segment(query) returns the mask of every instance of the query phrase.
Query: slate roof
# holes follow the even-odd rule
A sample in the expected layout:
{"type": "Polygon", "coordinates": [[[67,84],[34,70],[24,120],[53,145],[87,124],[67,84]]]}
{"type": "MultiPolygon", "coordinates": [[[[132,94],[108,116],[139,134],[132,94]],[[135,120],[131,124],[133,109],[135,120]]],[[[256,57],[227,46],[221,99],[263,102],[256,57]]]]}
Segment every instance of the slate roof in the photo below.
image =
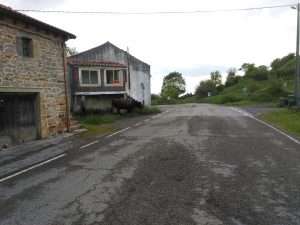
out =
{"type": "Polygon", "coordinates": [[[76,37],[75,35],[60,29],[43,22],[26,15],[15,10],[2,4],[0,4],[0,17],[6,16],[9,17],[13,19],[19,20],[37,27],[39,27],[54,33],[62,36],[66,39],[75,39],[76,37]]]}
{"type": "Polygon", "coordinates": [[[114,62],[108,62],[100,61],[96,62],[86,61],[68,61],[69,66],[70,65],[77,66],[96,66],[100,67],[117,68],[127,68],[127,66],[126,65],[114,62]]]}

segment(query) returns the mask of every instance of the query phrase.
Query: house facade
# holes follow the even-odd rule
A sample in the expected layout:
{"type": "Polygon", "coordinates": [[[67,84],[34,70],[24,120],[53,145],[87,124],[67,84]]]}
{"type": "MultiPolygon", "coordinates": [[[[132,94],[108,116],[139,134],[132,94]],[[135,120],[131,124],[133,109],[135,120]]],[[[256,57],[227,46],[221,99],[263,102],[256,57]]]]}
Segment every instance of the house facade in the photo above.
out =
{"type": "Polygon", "coordinates": [[[28,141],[38,139],[45,138],[64,131],[68,125],[68,105],[66,91],[66,71],[65,40],[77,38],[72,34],[18,12],[6,6],[0,4],[0,60],[1,64],[0,71],[0,145],[7,144],[17,144],[28,141]]]}
{"type": "Polygon", "coordinates": [[[82,101],[84,101],[88,109],[97,109],[106,110],[110,109],[112,99],[117,98],[125,98],[130,97],[140,102],[147,107],[151,105],[150,82],[150,66],[147,64],[132,56],[125,51],[108,42],[97,47],[75,55],[68,58],[68,67],[71,91],[73,111],[75,112],[80,110],[82,101]]]}

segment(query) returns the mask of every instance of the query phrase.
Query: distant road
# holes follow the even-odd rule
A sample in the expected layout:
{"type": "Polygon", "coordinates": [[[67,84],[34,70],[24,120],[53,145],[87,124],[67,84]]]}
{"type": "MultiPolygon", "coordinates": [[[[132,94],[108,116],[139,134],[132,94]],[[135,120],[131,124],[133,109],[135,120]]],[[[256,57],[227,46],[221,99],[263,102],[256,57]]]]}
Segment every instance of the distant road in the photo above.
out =
{"type": "Polygon", "coordinates": [[[279,224],[300,224],[300,146],[296,140],[249,116],[239,109],[205,104],[186,104],[188,105],[167,106],[162,114],[132,121],[121,131],[97,138],[68,150],[60,157],[0,183],[0,224],[44,225],[51,224],[128,224],[133,225],[150,224],[169,225],[208,224],[256,224],[270,225],[279,224]]]}

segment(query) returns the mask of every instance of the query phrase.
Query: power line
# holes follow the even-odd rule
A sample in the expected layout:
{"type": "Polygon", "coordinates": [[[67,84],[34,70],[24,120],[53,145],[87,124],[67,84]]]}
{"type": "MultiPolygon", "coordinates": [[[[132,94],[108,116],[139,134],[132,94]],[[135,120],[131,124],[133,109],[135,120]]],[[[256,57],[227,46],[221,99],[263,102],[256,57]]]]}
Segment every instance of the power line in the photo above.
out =
{"type": "Polygon", "coordinates": [[[208,13],[229,12],[242,11],[246,11],[259,10],[268,9],[281,8],[294,6],[294,4],[288,4],[290,5],[285,5],[265,6],[261,7],[243,8],[229,9],[209,10],[205,10],[185,11],[163,11],[143,12],[131,12],[111,11],[75,11],[55,10],[45,10],[25,9],[18,9],[15,11],[23,12],[27,12],[48,13],[54,13],[75,14],[104,14],[125,15],[145,15],[166,14],[187,14],[208,13]]]}

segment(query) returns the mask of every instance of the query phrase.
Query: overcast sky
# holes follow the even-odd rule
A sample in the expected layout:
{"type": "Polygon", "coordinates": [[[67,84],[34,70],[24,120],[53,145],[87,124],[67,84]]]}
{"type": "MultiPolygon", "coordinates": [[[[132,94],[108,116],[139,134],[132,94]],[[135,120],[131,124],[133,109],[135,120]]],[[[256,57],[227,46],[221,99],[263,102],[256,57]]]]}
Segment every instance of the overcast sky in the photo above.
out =
{"type": "MultiPolygon", "coordinates": [[[[296,21],[297,11],[287,7],[283,8],[243,11],[185,14],[171,14],[131,15],[101,14],[92,15],[83,14],[37,13],[29,12],[24,13],[35,18],[77,35],[77,39],[66,42],[69,46],[74,47],[80,52],[97,46],[109,41],[124,50],[129,47],[131,54],[143,61],[151,65],[152,85],[152,93],[160,93],[163,77],[173,71],[181,72],[186,80],[188,92],[193,92],[201,80],[208,78],[211,71],[220,70],[226,79],[226,71],[231,67],[239,68],[243,63],[254,63],[258,65],[269,65],[272,60],[295,51],[296,45],[296,21]]],[[[247,8],[291,4],[296,4],[297,0],[171,0],[84,0],[0,0],[2,4],[18,9],[60,10],[75,11],[93,11],[134,12],[177,11],[198,11],[247,8]]]]}

